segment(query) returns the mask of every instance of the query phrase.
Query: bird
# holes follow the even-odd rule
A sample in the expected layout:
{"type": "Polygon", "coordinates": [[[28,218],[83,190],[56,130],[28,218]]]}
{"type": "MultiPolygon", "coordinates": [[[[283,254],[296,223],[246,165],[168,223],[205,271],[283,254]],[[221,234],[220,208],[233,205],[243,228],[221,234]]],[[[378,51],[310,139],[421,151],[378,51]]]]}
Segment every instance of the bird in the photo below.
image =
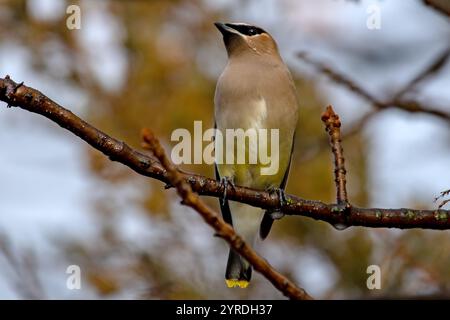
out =
{"type": "MultiPolygon", "coordinates": [[[[229,163],[225,161],[214,161],[216,179],[224,183],[224,190],[226,190],[229,182],[232,186],[237,185],[272,192],[278,192],[282,207],[292,157],[299,110],[299,99],[292,76],[280,55],[277,44],[271,35],[260,27],[244,23],[230,23],[214,22],[216,27],[222,35],[228,58],[227,63],[217,82],[214,98],[214,111],[215,129],[223,133],[229,129],[264,129],[269,130],[278,129],[279,139],[278,170],[273,174],[266,175],[261,173],[262,164],[259,160],[255,163],[229,163]]],[[[233,226],[234,230],[250,245],[255,245],[257,241],[264,240],[268,235],[274,220],[282,217],[282,213],[277,210],[271,212],[227,199],[225,191],[219,202],[220,208],[224,220],[233,226]]],[[[251,280],[252,268],[248,261],[230,248],[225,274],[225,282],[228,287],[246,288],[251,280]]],[[[251,148],[250,143],[235,144],[232,149],[225,147],[224,153],[230,153],[249,152],[239,148],[251,148]]],[[[223,145],[228,146],[226,135],[222,133],[223,145]]]]}

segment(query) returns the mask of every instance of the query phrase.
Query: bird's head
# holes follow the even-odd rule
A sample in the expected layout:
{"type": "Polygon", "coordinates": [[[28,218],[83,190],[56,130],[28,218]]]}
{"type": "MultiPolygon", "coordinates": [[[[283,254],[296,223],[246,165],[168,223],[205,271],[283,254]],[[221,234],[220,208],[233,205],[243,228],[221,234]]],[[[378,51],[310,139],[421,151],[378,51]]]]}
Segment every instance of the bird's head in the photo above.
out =
{"type": "Polygon", "coordinates": [[[245,54],[274,55],[278,57],[278,50],[276,42],[271,36],[271,35],[261,28],[256,26],[244,23],[224,23],[216,22],[215,25],[220,32],[222,33],[225,46],[229,57],[245,54]]]}

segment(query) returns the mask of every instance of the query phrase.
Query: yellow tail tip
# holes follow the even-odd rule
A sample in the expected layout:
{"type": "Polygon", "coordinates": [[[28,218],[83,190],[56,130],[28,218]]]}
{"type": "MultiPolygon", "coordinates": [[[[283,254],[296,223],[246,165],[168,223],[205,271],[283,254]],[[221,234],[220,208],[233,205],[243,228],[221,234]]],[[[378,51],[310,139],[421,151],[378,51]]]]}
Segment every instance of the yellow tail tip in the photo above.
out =
{"type": "Polygon", "coordinates": [[[236,287],[243,288],[247,288],[247,287],[249,284],[249,282],[245,280],[227,279],[225,281],[228,288],[232,288],[236,287]]]}

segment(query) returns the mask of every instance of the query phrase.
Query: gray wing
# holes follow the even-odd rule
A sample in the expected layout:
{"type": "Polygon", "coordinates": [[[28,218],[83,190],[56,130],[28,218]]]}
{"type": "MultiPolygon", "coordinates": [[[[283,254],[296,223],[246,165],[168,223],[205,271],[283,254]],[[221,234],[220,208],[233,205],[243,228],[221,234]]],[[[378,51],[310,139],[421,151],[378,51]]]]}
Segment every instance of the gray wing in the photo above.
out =
{"type": "MultiPolygon", "coordinates": [[[[268,235],[270,231],[274,221],[271,216],[270,211],[266,211],[261,222],[260,229],[260,238],[264,240],[268,235]]],[[[291,153],[289,163],[285,173],[282,181],[280,185],[280,189],[284,190],[286,186],[289,173],[291,165],[293,150],[295,143],[295,132],[294,135],[292,142],[291,153]]]]}
{"type": "MultiPolygon", "coordinates": [[[[223,198],[221,197],[220,196],[219,201],[220,208],[222,215],[222,216],[225,222],[230,223],[228,224],[233,225],[232,222],[232,217],[230,209],[228,200],[223,201],[223,198]]],[[[217,165],[218,164],[214,163],[215,175],[216,180],[220,181],[221,179],[218,169],[217,165]]],[[[217,127],[215,122],[214,125],[214,129],[218,128],[217,127]]]]}

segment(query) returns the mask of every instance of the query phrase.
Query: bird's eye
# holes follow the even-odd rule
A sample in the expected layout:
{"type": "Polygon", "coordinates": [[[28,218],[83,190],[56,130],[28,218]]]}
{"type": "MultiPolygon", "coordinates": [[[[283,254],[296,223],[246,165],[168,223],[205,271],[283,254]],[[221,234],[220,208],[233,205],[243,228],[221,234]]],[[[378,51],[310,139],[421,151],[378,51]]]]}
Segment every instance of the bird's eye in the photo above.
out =
{"type": "Polygon", "coordinates": [[[240,33],[244,35],[251,36],[257,35],[266,32],[262,29],[254,26],[250,26],[241,24],[226,24],[226,26],[227,26],[238,31],[240,33]]]}
{"type": "Polygon", "coordinates": [[[251,28],[248,30],[248,34],[251,35],[256,35],[257,34],[257,30],[255,28],[251,28]]]}

